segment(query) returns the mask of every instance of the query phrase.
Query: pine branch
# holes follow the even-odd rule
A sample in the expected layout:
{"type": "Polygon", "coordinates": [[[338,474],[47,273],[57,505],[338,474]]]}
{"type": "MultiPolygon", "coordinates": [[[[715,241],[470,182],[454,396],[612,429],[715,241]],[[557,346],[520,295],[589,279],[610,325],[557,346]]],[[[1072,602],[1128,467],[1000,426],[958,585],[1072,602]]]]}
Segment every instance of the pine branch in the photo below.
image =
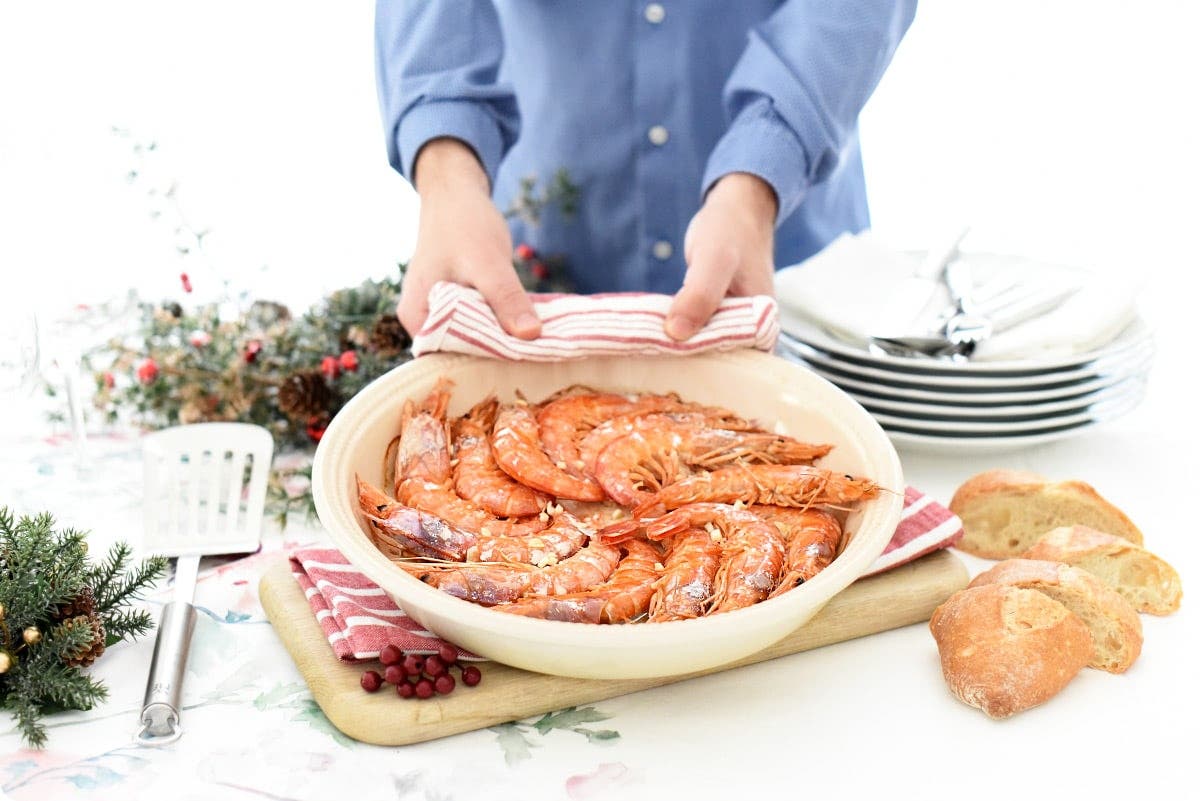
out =
{"type": "Polygon", "coordinates": [[[30,696],[43,705],[53,705],[63,709],[88,710],[108,698],[108,689],[98,681],[82,671],[70,667],[60,662],[53,662],[43,665],[39,665],[37,670],[25,670],[26,685],[30,696]]]}
{"type": "Polygon", "coordinates": [[[89,572],[88,583],[96,594],[96,607],[98,612],[107,611],[111,605],[107,596],[109,587],[118,574],[123,570],[132,552],[131,546],[123,542],[118,542],[112,546],[102,561],[94,566],[89,572]]]}
{"type": "Polygon", "coordinates": [[[154,621],[150,612],[146,610],[120,610],[107,612],[104,616],[103,620],[106,636],[106,647],[128,638],[134,638],[144,635],[154,628],[154,621]]]}
{"type": "MultiPolygon", "coordinates": [[[[143,591],[149,587],[160,577],[165,574],[168,566],[168,560],[160,556],[154,556],[144,560],[117,580],[114,573],[104,585],[91,584],[97,593],[97,612],[102,614],[140,598],[143,591]]],[[[118,569],[123,569],[128,560],[130,549],[125,543],[118,543],[110,552],[110,557],[118,557],[118,569]],[[121,554],[115,553],[119,548],[123,550],[121,554]]]]}
{"type": "Polygon", "coordinates": [[[38,703],[18,686],[11,691],[5,696],[3,706],[11,711],[24,740],[31,748],[40,749],[44,747],[47,739],[46,727],[40,723],[42,711],[38,703]]]}

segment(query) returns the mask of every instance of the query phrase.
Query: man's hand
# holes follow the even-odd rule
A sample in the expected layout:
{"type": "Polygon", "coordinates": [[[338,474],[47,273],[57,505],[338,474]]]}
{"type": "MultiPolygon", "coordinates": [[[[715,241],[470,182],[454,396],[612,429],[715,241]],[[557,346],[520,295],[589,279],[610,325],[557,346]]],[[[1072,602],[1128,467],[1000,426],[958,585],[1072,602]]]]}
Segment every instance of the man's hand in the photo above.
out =
{"type": "Polygon", "coordinates": [[[773,294],[773,239],[777,202],[773,189],[762,179],[747,173],[730,173],[715,183],[708,193],[703,205],[691,221],[685,234],[684,253],[688,267],[682,287],[676,295],[665,323],[666,334],[676,340],[687,340],[706,324],[724,297],[773,294]]]}
{"type": "Polygon", "coordinates": [[[440,280],[450,281],[478,289],[494,311],[502,327],[511,334],[527,340],[540,335],[540,323],[513,267],[511,234],[503,217],[490,198],[487,176],[469,146],[456,139],[434,139],[421,149],[414,168],[414,182],[421,197],[417,244],[403,281],[396,314],[407,331],[415,335],[427,320],[429,289],[440,280]]]}

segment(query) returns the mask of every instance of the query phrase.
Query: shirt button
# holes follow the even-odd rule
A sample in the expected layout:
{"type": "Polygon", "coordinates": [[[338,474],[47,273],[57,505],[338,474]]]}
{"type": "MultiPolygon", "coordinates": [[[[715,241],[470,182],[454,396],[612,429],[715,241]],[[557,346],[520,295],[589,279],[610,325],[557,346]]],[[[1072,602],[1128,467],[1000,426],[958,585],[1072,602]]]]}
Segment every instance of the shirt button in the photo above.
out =
{"type": "Polygon", "coordinates": [[[644,16],[647,21],[652,24],[658,24],[662,22],[665,17],[665,9],[660,3],[649,3],[644,10],[644,16]]]}
{"type": "Polygon", "coordinates": [[[669,138],[669,131],[663,125],[655,125],[648,130],[648,138],[651,143],[657,146],[665,145],[669,138]]]}
{"type": "Polygon", "coordinates": [[[654,243],[652,247],[652,253],[655,258],[661,261],[665,261],[671,258],[673,251],[673,246],[669,241],[663,240],[659,240],[654,243]]]}

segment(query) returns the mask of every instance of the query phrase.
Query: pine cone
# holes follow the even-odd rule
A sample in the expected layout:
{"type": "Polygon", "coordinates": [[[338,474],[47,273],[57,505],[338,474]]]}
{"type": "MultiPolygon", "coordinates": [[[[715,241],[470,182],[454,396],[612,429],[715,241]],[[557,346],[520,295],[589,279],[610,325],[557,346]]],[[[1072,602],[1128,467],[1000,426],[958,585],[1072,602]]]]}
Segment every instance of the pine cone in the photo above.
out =
{"type": "Polygon", "coordinates": [[[90,587],[85,586],[79,594],[65,605],[59,607],[55,616],[56,622],[79,616],[92,617],[96,615],[96,605],[94,593],[90,587]]]}
{"type": "Polygon", "coordinates": [[[291,320],[291,314],[288,308],[282,304],[270,301],[257,300],[252,303],[247,313],[246,318],[251,329],[264,331],[277,324],[286,323],[291,320]]]}
{"type": "Polygon", "coordinates": [[[407,349],[411,344],[411,338],[400,322],[398,318],[391,314],[386,314],[377,320],[370,334],[369,341],[369,347],[383,357],[392,357],[398,355],[407,349]]]}
{"type": "Polygon", "coordinates": [[[74,652],[65,654],[64,661],[69,667],[88,667],[105,652],[105,645],[106,633],[101,619],[94,613],[90,615],[78,615],[65,621],[64,625],[70,628],[85,627],[90,628],[93,636],[89,643],[84,645],[74,652]]]}
{"type": "Polygon", "coordinates": [[[334,396],[320,371],[301,371],[288,376],[278,389],[278,404],[281,411],[292,419],[306,421],[327,411],[334,396]]]}

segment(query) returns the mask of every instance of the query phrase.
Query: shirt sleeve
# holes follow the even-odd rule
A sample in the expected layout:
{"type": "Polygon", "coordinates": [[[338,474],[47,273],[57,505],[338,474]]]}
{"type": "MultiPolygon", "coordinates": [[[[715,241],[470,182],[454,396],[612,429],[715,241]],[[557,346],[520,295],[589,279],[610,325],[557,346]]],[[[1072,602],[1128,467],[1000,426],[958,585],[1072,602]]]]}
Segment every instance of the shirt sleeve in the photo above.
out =
{"type": "Polygon", "coordinates": [[[825,179],[837,164],[841,150],[855,131],[858,115],[877,84],[915,13],[916,0],[860,0],[832,2],[825,0],[789,0],[765,21],[751,30],[748,44],[726,83],[722,95],[730,125],[708,158],[702,185],[703,194],[722,176],[736,171],[754,174],[772,185],[778,200],[777,224],[787,218],[801,203],[809,187],[825,179]]]}
{"type": "Polygon", "coordinates": [[[504,48],[498,16],[491,0],[377,0],[375,21],[377,86],[389,160],[392,166],[412,182],[415,157],[426,142],[439,137],[456,137],[472,147],[492,182],[501,160],[519,136],[519,116],[514,91],[497,79],[504,48]]]}

